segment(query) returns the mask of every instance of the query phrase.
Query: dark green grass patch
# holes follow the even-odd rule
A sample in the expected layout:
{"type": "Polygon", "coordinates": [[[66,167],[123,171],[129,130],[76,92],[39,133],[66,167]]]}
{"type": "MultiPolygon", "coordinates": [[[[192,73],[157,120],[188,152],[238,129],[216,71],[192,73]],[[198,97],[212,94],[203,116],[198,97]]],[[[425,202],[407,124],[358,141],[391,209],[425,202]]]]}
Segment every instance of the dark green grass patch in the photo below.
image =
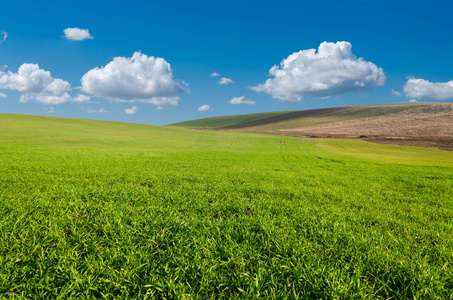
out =
{"type": "Polygon", "coordinates": [[[293,111],[282,111],[278,112],[271,112],[248,114],[241,115],[223,116],[213,117],[193,120],[176,123],[170,125],[175,127],[198,128],[217,128],[235,125],[254,121],[268,118],[280,115],[286,114],[293,111]]]}
{"type": "MultiPolygon", "coordinates": [[[[366,155],[368,144],[357,140],[343,154],[336,145],[320,140],[223,132],[197,131],[108,122],[0,115],[3,130],[0,135],[0,295],[10,298],[103,298],[252,299],[256,298],[295,299],[299,298],[432,299],[451,299],[453,294],[453,214],[452,189],[453,159],[448,151],[379,145],[372,150],[381,152],[380,158],[366,155]]],[[[340,140],[341,146],[347,145],[348,140],[340,140]]]]}

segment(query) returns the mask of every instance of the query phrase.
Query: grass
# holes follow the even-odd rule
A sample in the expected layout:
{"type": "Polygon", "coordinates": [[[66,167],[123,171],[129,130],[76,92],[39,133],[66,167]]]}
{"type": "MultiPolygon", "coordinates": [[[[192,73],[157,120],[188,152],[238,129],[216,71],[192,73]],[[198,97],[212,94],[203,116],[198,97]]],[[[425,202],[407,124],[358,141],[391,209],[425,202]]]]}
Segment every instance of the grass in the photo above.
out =
{"type": "Polygon", "coordinates": [[[201,131],[110,122],[0,114],[0,260],[0,298],[128,298],[228,299],[283,298],[453,299],[453,214],[452,189],[453,159],[450,151],[372,144],[357,140],[323,140],[229,132],[201,131]]]}
{"type": "Polygon", "coordinates": [[[240,124],[276,116],[286,114],[293,111],[281,111],[279,112],[271,112],[248,114],[241,115],[223,116],[213,117],[194,120],[171,124],[171,126],[179,127],[192,128],[202,128],[206,127],[211,128],[218,128],[240,124]]]}
{"type": "Polygon", "coordinates": [[[365,141],[358,139],[315,139],[315,144],[328,151],[328,152],[356,157],[375,162],[386,162],[396,164],[424,165],[429,166],[452,166],[453,158],[453,152],[449,151],[444,151],[441,156],[437,150],[438,149],[413,147],[403,147],[392,145],[383,145],[365,141]]]}

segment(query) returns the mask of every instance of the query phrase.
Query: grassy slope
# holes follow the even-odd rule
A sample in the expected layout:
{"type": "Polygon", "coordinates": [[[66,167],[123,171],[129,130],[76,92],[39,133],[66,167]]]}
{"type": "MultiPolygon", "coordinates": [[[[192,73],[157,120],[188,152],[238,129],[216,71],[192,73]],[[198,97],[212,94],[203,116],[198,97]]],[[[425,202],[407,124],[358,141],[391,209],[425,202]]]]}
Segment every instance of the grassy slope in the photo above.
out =
{"type": "Polygon", "coordinates": [[[453,292],[453,212],[452,193],[453,153],[434,149],[407,148],[385,145],[374,145],[361,141],[304,139],[243,133],[200,131],[132,124],[0,114],[0,240],[0,295],[17,295],[31,298],[108,297],[142,298],[153,297],[253,298],[259,296],[321,298],[449,298],[453,292]],[[249,206],[254,214],[246,213],[249,206]]]}
{"type": "Polygon", "coordinates": [[[397,164],[402,163],[407,164],[433,166],[451,166],[453,159],[453,152],[444,152],[440,155],[437,149],[414,147],[404,147],[392,145],[386,145],[386,147],[375,143],[354,139],[316,139],[315,144],[328,151],[333,153],[355,157],[370,161],[381,162],[385,162],[397,164]]]}
{"type": "Polygon", "coordinates": [[[327,110],[324,112],[317,114],[315,109],[312,114],[300,117],[291,117],[290,113],[286,119],[282,116],[281,120],[265,119],[259,121],[261,122],[249,123],[244,123],[236,128],[227,128],[230,129],[235,129],[245,131],[274,131],[307,126],[331,123],[342,121],[372,117],[394,113],[425,104],[406,105],[390,105],[368,106],[364,106],[342,107],[338,110],[327,110]]]}
{"type": "Polygon", "coordinates": [[[282,111],[280,112],[270,112],[250,114],[241,115],[223,116],[207,118],[200,119],[188,121],[172,124],[170,126],[190,128],[203,128],[206,126],[210,128],[216,128],[235,125],[253,121],[271,117],[287,113],[291,111],[282,111]]]}

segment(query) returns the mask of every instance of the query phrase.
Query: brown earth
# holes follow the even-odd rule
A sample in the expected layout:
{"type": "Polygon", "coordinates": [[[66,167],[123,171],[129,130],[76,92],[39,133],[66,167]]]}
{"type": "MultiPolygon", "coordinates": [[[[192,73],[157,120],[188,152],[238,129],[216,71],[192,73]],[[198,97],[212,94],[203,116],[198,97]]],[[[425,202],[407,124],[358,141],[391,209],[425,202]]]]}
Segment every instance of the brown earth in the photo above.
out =
{"type": "Polygon", "coordinates": [[[386,144],[392,144],[412,146],[430,147],[453,151],[453,104],[435,104],[431,105],[418,107],[382,116],[353,120],[282,130],[268,133],[304,137],[358,138],[361,138],[368,141],[386,144]]]}

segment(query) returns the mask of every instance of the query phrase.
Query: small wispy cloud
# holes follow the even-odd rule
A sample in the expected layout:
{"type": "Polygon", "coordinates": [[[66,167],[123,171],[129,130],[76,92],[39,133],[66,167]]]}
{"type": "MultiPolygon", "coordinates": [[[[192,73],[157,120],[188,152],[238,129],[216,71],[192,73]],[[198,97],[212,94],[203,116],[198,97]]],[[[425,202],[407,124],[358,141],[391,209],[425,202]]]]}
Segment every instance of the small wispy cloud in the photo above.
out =
{"type": "Polygon", "coordinates": [[[233,83],[233,80],[230,78],[222,77],[218,82],[219,85],[227,85],[233,83]]]}
{"type": "Polygon", "coordinates": [[[393,88],[390,93],[392,93],[390,94],[396,96],[400,97],[401,95],[401,93],[397,91],[396,92],[393,88]]]}
{"type": "Polygon", "coordinates": [[[73,98],[74,100],[74,102],[90,102],[91,98],[91,97],[86,95],[80,94],[77,95],[77,96],[73,98]]]}
{"type": "Polygon", "coordinates": [[[87,113],[110,113],[110,111],[108,111],[102,108],[98,109],[94,109],[90,107],[86,108],[88,109],[82,109],[87,113]]]}
{"type": "Polygon", "coordinates": [[[157,109],[158,110],[163,110],[163,107],[162,106],[158,106],[157,109]]]}
{"type": "Polygon", "coordinates": [[[4,42],[8,36],[7,32],[6,32],[2,30],[1,32],[0,30],[0,35],[4,35],[2,36],[4,37],[0,38],[0,43],[4,42]]]}
{"type": "Polygon", "coordinates": [[[208,105],[203,105],[199,107],[198,110],[199,111],[209,111],[213,109],[208,105]]]}
{"type": "Polygon", "coordinates": [[[64,29],[65,38],[69,40],[80,41],[88,39],[93,39],[94,37],[90,35],[89,31],[88,29],[72,28],[68,28],[64,29]]]}
{"type": "Polygon", "coordinates": [[[234,105],[241,104],[245,104],[252,105],[256,103],[256,102],[250,99],[248,100],[244,100],[245,96],[240,96],[242,97],[234,97],[230,100],[227,102],[234,105]]]}
{"type": "Polygon", "coordinates": [[[129,115],[132,114],[136,114],[138,110],[137,106],[133,106],[132,108],[125,109],[124,112],[129,115]]]}
{"type": "Polygon", "coordinates": [[[46,112],[51,114],[55,113],[55,111],[54,107],[49,107],[51,108],[45,108],[45,110],[48,111],[46,112]]]}
{"type": "Polygon", "coordinates": [[[0,98],[7,98],[7,95],[3,93],[0,92],[0,98]]]}
{"type": "Polygon", "coordinates": [[[220,76],[220,74],[216,72],[214,72],[209,75],[212,77],[216,77],[220,76]]]}
{"type": "Polygon", "coordinates": [[[419,102],[415,99],[410,99],[412,100],[407,101],[411,103],[419,102]]]}

